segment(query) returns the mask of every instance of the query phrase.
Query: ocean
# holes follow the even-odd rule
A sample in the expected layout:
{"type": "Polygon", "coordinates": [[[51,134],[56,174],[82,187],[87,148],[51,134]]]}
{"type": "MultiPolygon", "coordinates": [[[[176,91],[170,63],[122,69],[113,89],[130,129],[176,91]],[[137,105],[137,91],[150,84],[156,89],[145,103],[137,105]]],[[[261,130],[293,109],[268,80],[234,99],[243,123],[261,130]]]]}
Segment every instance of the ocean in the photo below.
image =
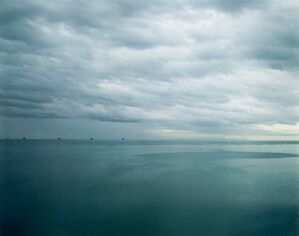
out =
{"type": "Polygon", "coordinates": [[[240,142],[160,141],[105,141],[95,140],[91,141],[77,140],[1,140],[0,145],[0,236],[42,236],[125,235],[136,236],[149,235],[153,236],[200,235],[299,235],[299,142],[240,142]]]}

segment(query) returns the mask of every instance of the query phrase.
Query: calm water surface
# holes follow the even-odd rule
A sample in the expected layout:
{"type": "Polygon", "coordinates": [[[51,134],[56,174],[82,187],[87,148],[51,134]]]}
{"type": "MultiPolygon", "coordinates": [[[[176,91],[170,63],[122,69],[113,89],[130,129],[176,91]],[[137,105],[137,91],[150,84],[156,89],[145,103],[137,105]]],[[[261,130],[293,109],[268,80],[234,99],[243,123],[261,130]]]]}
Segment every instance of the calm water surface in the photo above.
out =
{"type": "Polygon", "coordinates": [[[155,142],[50,141],[0,141],[0,235],[44,236],[99,235],[162,235],[299,235],[299,156],[299,143],[238,143],[155,142]]]}

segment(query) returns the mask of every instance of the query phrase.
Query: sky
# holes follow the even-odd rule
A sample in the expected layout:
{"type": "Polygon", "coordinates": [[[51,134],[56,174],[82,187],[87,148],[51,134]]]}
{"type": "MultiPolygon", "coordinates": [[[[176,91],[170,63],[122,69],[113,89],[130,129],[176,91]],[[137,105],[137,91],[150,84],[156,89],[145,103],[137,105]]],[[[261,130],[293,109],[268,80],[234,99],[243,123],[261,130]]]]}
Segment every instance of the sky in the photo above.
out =
{"type": "Polygon", "coordinates": [[[158,0],[139,1],[135,0],[0,0],[0,138],[17,138],[25,136],[29,138],[86,138],[117,139],[124,137],[131,139],[208,139],[299,140],[299,1],[295,0],[158,0]]]}

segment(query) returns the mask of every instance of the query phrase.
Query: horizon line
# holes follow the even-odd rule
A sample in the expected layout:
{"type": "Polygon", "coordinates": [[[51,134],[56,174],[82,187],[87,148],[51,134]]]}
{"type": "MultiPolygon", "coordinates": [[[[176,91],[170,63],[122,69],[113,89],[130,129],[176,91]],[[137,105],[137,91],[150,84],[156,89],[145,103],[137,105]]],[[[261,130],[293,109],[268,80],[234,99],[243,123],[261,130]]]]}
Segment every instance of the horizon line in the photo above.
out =
{"type": "Polygon", "coordinates": [[[243,143],[248,142],[253,143],[253,142],[257,143],[261,143],[265,142],[270,143],[280,142],[289,143],[299,143],[299,140],[272,140],[266,139],[262,140],[238,139],[143,139],[121,138],[110,138],[112,139],[98,138],[91,137],[89,138],[64,138],[60,137],[54,138],[27,138],[25,135],[24,137],[12,138],[0,138],[0,141],[61,141],[111,141],[132,142],[213,142],[218,143],[216,142],[223,143],[231,142],[236,143],[240,142],[243,143]]]}

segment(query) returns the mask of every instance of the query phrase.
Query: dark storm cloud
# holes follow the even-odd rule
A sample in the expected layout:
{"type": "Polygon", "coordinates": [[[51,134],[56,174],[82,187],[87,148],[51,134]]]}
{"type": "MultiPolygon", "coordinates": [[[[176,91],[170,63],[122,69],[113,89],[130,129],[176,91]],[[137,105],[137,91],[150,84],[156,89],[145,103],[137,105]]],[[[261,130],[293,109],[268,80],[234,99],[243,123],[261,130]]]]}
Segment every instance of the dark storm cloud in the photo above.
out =
{"type": "Polygon", "coordinates": [[[268,14],[263,14],[259,16],[262,23],[254,21],[247,26],[253,29],[258,35],[247,35],[247,39],[241,38],[247,47],[244,55],[254,59],[260,60],[266,63],[271,67],[280,69],[289,68],[294,68],[298,67],[299,57],[299,34],[297,28],[299,24],[299,20],[297,16],[297,12],[292,9],[285,9],[283,8],[270,11],[268,14]]]}
{"type": "MultiPolygon", "coordinates": [[[[281,2],[277,1],[239,1],[235,0],[223,1],[218,0],[186,1],[135,1],[131,0],[121,1],[40,1],[36,0],[10,1],[0,2],[0,100],[2,117],[37,118],[41,120],[47,118],[77,118],[111,122],[138,123],[138,129],[152,129],[154,125],[158,130],[189,130],[186,135],[191,132],[220,133],[244,131],[250,133],[249,129],[266,125],[285,123],[293,125],[298,121],[299,82],[297,78],[299,55],[299,36],[298,32],[299,20],[297,14],[299,7],[296,1],[281,2]]],[[[262,126],[265,132],[269,129],[262,126]]]]}

